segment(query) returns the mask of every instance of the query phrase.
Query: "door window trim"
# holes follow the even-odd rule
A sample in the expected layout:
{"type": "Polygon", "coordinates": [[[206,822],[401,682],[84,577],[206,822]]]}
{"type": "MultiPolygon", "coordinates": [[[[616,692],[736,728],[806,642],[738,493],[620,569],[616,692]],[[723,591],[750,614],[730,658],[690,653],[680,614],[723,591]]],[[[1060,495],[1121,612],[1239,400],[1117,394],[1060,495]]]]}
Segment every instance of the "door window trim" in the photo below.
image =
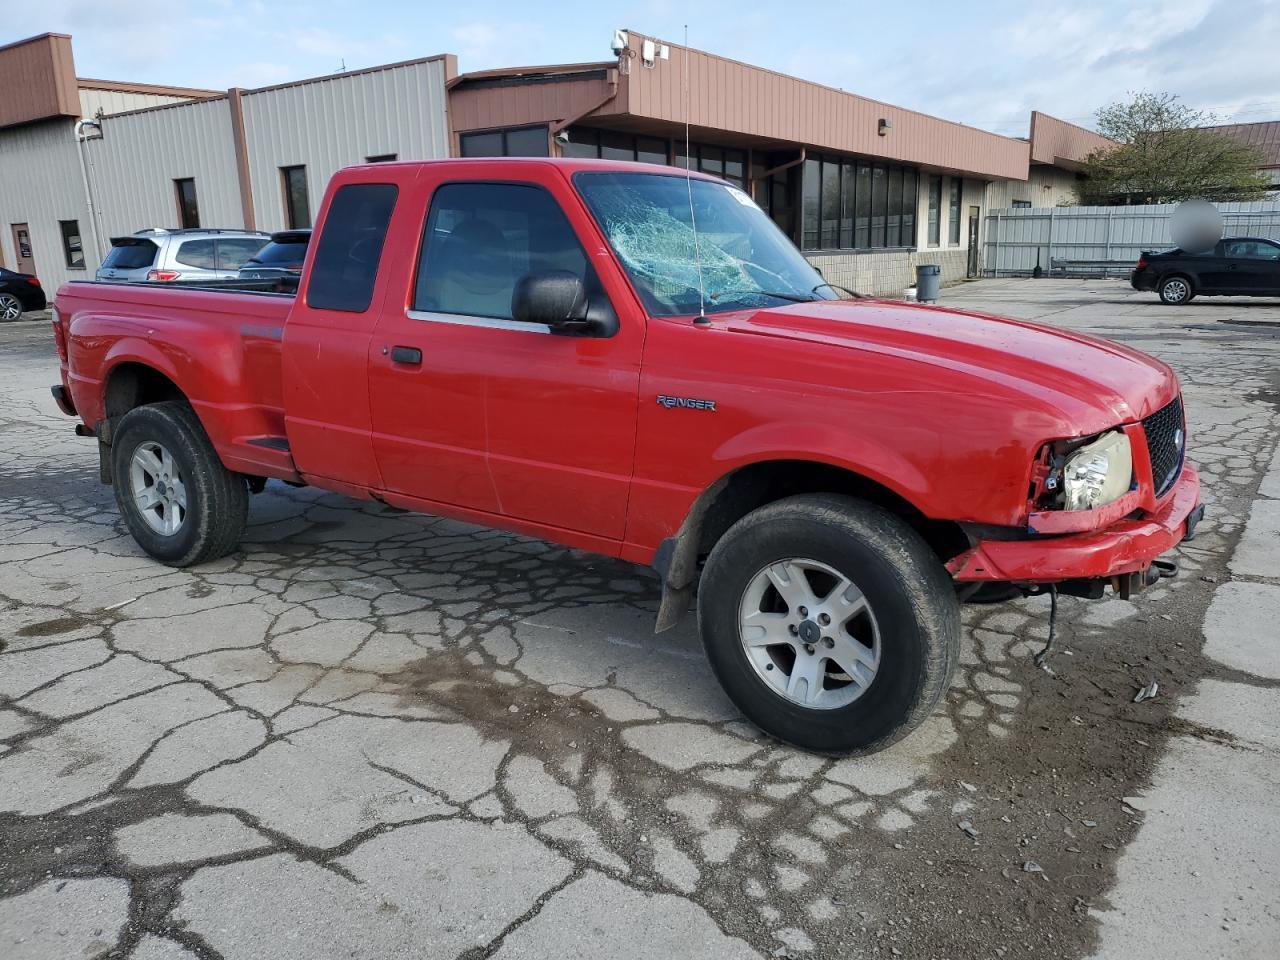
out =
{"type": "MultiPolygon", "coordinates": [[[[587,269],[595,271],[582,238],[565,211],[563,203],[543,184],[534,181],[490,178],[470,179],[463,178],[442,181],[431,188],[420,234],[419,245],[410,279],[409,303],[405,311],[406,318],[416,321],[545,335],[553,333],[548,325],[528,321],[415,309],[412,303],[416,293],[427,241],[427,230],[436,196],[442,188],[455,185],[513,186],[540,190],[550,198],[565,219],[566,224],[582,252],[587,269]]],[[[617,311],[597,275],[597,283],[611,310],[617,311]]],[[[504,158],[477,158],[502,160],[504,158]]]]}

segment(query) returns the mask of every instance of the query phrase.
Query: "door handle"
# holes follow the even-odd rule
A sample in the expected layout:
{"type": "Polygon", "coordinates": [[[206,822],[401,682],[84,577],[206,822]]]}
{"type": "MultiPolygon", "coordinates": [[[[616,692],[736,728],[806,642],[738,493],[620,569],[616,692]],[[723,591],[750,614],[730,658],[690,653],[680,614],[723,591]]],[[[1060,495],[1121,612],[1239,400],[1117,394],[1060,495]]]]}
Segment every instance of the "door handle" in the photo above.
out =
{"type": "Polygon", "coordinates": [[[422,353],[421,349],[415,347],[401,346],[394,346],[391,350],[391,360],[395,363],[410,365],[420,365],[422,361],[422,353]]]}

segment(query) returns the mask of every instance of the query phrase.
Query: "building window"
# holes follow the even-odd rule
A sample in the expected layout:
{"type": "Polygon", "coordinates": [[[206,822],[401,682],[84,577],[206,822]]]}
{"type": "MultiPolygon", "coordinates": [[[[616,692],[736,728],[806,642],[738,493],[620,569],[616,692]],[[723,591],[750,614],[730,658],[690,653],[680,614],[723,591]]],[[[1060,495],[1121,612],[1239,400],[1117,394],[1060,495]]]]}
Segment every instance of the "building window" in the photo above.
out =
{"type": "Polygon", "coordinates": [[[386,154],[382,154],[369,156],[366,157],[366,163],[376,163],[393,162],[397,160],[397,154],[393,153],[386,154]]]}
{"type": "Polygon", "coordinates": [[[918,203],[918,174],[916,170],[908,167],[903,167],[903,206],[901,240],[901,245],[905,247],[916,247],[916,218],[918,203]]]}
{"type": "Polygon", "coordinates": [[[961,228],[961,219],[960,215],[962,182],[959,178],[951,177],[950,184],[949,207],[948,213],[949,241],[950,245],[958,246],[960,242],[961,228]]]}
{"type": "Polygon", "coordinates": [[[938,176],[930,177],[928,208],[927,235],[928,246],[935,247],[940,245],[940,227],[942,184],[942,177],[938,176]]]}
{"type": "Polygon", "coordinates": [[[548,129],[545,125],[461,134],[459,139],[461,157],[540,156],[548,156],[548,129]]]}
{"type": "Polygon", "coordinates": [[[567,131],[569,140],[561,143],[561,156],[590,159],[597,158],[623,160],[663,165],[669,165],[668,141],[662,138],[634,135],[588,128],[574,127],[567,131]]]}
{"type": "Polygon", "coordinates": [[[285,200],[287,227],[291,229],[311,228],[312,224],[305,166],[290,166],[281,168],[282,181],[285,200]]]}
{"type": "Polygon", "coordinates": [[[1014,199],[1011,204],[1012,208],[1018,209],[1025,208],[1032,208],[1032,203],[1028,200],[1020,200],[1014,199]]]}
{"type": "Polygon", "coordinates": [[[675,166],[681,169],[692,169],[724,179],[745,190],[746,154],[743,150],[690,142],[687,155],[683,141],[677,141],[675,153],[676,159],[675,166]]]}
{"type": "Polygon", "coordinates": [[[180,227],[189,229],[200,227],[195,182],[193,178],[174,179],[175,190],[178,208],[180,227]]]}
{"type": "Polygon", "coordinates": [[[803,165],[801,248],[805,250],[830,249],[876,249],[910,247],[914,245],[914,214],[918,176],[914,168],[824,157],[808,157],[803,165]]]}
{"type": "Polygon", "coordinates": [[[801,214],[803,227],[801,249],[819,249],[819,214],[821,207],[821,161],[816,159],[806,159],[803,166],[801,214]]]}
{"type": "Polygon", "coordinates": [[[86,266],[82,245],[78,221],[73,220],[59,221],[64,252],[67,268],[84,270],[86,266]]]}

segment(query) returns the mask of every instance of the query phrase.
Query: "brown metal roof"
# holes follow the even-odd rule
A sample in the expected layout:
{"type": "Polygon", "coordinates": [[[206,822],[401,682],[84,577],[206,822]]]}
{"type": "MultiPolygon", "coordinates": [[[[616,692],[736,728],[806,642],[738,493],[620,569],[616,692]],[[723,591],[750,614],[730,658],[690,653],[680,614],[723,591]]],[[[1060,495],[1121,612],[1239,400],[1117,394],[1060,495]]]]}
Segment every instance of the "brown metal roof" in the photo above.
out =
{"type": "Polygon", "coordinates": [[[1028,171],[1028,144],[772,71],[669,43],[669,58],[646,67],[641,58],[644,35],[629,33],[629,50],[617,61],[513,68],[461,75],[449,94],[451,121],[454,131],[578,120],[593,125],[673,136],[688,120],[694,137],[718,142],[783,147],[801,146],[891,159],[982,177],[1026,179],[1028,171]],[[886,136],[879,135],[880,120],[891,124],[886,136]],[[687,65],[689,94],[686,100],[684,75],[687,65]]]}
{"type": "Polygon", "coordinates": [[[1263,122],[1219,125],[1202,128],[1209,131],[1222,134],[1261,151],[1264,156],[1264,167],[1280,167],[1280,121],[1267,121],[1263,122]]]}
{"type": "Polygon", "coordinates": [[[1053,165],[1077,170],[1089,154],[1116,146],[1115,142],[1093,131],[1034,110],[1031,115],[1030,138],[1030,161],[1036,164],[1053,165]]]}
{"type": "Polygon", "coordinates": [[[103,80],[86,78],[77,78],[78,88],[128,93],[200,99],[221,95],[224,91],[152,84],[103,80]]]}
{"type": "Polygon", "coordinates": [[[79,117],[80,106],[70,39],[67,34],[47,33],[0,47],[0,92],[0,127],[4,127],[59,117],[79,117]]]}

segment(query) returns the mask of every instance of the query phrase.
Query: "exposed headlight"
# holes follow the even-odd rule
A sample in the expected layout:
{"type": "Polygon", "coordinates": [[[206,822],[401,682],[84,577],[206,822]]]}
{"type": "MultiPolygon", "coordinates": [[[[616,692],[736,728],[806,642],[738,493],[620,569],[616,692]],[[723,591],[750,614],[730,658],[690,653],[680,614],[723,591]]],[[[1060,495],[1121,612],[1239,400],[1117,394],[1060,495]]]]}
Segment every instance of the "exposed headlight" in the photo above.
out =
{"type": "Polygon", "coordinates": [[[1115,501],[1129,491],[1132,485],[1132,459],[1129,438],[1124,432],[1116,430],[1108,433],[1074,451],[1064,462],[1062,479],[1065,510],[1084,510],[1093,509],[1115,501]]]}

